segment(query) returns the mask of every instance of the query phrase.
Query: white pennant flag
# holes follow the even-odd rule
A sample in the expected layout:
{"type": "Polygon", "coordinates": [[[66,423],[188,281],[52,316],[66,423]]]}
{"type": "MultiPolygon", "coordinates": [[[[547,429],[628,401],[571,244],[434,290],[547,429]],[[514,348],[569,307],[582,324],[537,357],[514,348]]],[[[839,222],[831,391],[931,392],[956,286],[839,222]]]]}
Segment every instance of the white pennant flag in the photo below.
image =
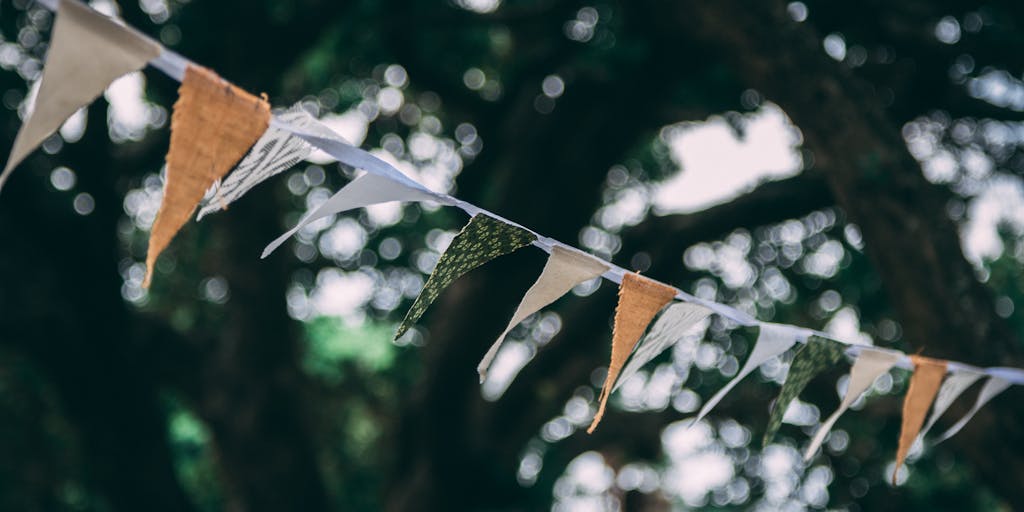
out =
{"type": "Polygon", "coordinates": [[[689,303],[676,303],[667,306],[648,333],[637,346],[629,362],[620,374],[613,391],[617,389],[642,367],[680,339],[690,328],[702,321],[713,312],[709,309],[700,305],[689,303]]]}
{"type": "Polygon", "coordinates": [[[1012,383],[1006,380],[996,377],[990,377],[980,391],[975,403],[965,416],[961,419],[938,438],[934,444],[936,445],[948,439],[958,433],[974,416],[983,406],[996,396],[1008,388],[1012,383]]]}
{"type": "Polygon", "coordinates": [[[531,315],[555,301],[580,283],[599,277],[609,269],[608,265],[593,256],[559,246],[554,246],[541,275],[526,293],[505,330],[492,345],[477,367],[481,383],[485,380],[487,371],[507,334],[517,325],[531,315]]]}
{"type": "Polygon", "coordinates": [[[301,221],[294,227],[269,244],[263,252],[261,258],[265,258],[300,229],[315,220],[346,211],[375,204],[396,201],[432,201],[437,200],[435,196],[427,192],[407,186],[388,177],[379,176],[375,174],[365,173],[349,183],[317,208],[303,217],[301,221]]]}
{"type": "Polygon", "coordinates": [[[879,376],[889,371],[903,355],[897,352],[864,348],[859,354],[851,369],[849,382],[843,399],[838,409],[820,426],[805,452],[804,459],[808,460],[815,454],[836,421],[865,392],[870,388],[879,376]]]}
{"type": "Polygon", "coordinates": [[[0,180],[0,189],[15,167],[78,110],[90,104],[118,77],[140,69],[161,53],[162,48],[138,33],[117,23],[77,1],[62,0],[59,6],[38,92],[31,112],[26,118],[17,135],[0,180]]]}
{"type": "MultiPolygon", "coordinates": [[[[294,166],[306,158],[314,150],[309,143],[287,131],[271,125],[258,140],[244,158],[226,178],[217,186],[213,196],[208,199],[197,214],[197,221],[211,213],[226,209],[228,205],[238,199],[258,184],[294,166]]],[[[308,132],[328,138],[339,136],[314,119],[297,104],[285,112],[275,116],[275,121],[293,126],[308,132]]]]}
{"type": "Polygon", "coordinates": [[[984,375],[980,373],[972,371],[959,371],[949,375],[944,381],[939,390],[933,405],[931,414],[925,426],[918,435],[918,439],[923,439],[940,417],[962,393],[984,375]]]}
{"type": "Polygon", "coordinates": [[[691,425],[696,424],[713,409],[736,384],[766,361],[787,351],[800,339],[805,339],[807,335],[805,330],[789,325],[762,322],[757,339],[748,359],[738,374],[722,389],[706,402],[691,425]]]}

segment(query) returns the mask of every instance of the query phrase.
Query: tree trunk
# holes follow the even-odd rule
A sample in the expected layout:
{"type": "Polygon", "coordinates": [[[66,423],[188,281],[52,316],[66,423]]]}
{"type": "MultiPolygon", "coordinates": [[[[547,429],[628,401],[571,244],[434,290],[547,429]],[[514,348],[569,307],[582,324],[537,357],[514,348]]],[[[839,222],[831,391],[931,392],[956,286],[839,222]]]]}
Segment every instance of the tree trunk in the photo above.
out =
{"type": "Polygon", "coordinates": [[[119,290],[117,223],[122,214],[120,198],[112,187],[118,173],[126,171],[122,163],[109,159],[111,143],[105,130],[106,106],[102,100],[88,110],[90,130],[79,144],[65,149],[68,164],[78,173],[78,191],[88,192],[95,200],[95,209],[86,217],[72,212],[72,194],[48,189],[45,160],[36,156],[20,166],[0,202],[0,236],[6,249],[0,255],[0,275],[5,285],[0,286],[0,341],[24,352],[51,378],[61,402],[61,409],[75,433],[85,459],[87,481],[114,510],[192,510],[192,506],[174,474],[168,442],[167,421],[160,399],[156,355],[160,354],[162,338],[147,337],[128,310],[119,290]],[[74,163],[82,150],[96,153],[97,168],[77,169],[74,163]]]}
{"type": "MultiPolygon", "coordinates": [[[[945,213],[944,191],[928,182],[884,109],[882,100],[870,92],[869,85],[838,63],[829,59],[821,48],[820,38],[806,25],[788,19],[785,2],[733,2],[645,3],[645,8],[665,14],[664,21],[707,44],[731,64],[742,80],[782,107],[804,134],[806,147],[814,156],[814,165],[828,171],[824,174],[838,203],[863,233],[867,253],[881,277],[909,344],[935,357],[955,358],[983,366],[1020,364],[1020,342],[996,314],[991,296],[962,255],[957,228],[945,213]]],[[[1019,485],[1019,475],[1024,473],[1024,457],[1011,448],[1024,442],[1024,419],[1009,400],[998,400],[986,408],[956,440],[959,449],[997,493],[1016,508],[1024,508],[1024,493],[1019,485]]]]}

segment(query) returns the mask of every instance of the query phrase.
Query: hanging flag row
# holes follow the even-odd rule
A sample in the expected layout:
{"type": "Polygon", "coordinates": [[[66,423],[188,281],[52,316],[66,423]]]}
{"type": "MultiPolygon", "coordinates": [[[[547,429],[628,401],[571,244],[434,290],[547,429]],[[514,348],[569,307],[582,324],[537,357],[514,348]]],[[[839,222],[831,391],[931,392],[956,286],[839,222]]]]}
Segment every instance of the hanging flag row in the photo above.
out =
{"type": "MultiPolygon", "coordinates": [[[[697,299],[673,287],[620,268],[450,196],[431,191],[377,158],[347,143],[297,106],[273,117],[268,102],[225,81],[213,71],[185,61],[178,98],[173,107],[163,198],[149,238],[144,286],[150,286],[155,262],[198,207],[198,218],[223,209],[258,184],[302,162],[316,146],[344,163],[366,171],[300,220],[297,225],[267,246],[264,258],[310,222],[339,213],[384,202],[430,201],[460,207],[472,216],[446,249],[397,330],[396,338],[407,332],[450,284],[478,266],[532,244],[550,253],[546,264],[513,313],[509,323],[482,358],[477,370],[482,383],[507,334],[519,323],[559,299],[579,284],[604,276],[620,284],[615,312],[608,368],[589,433],[601,423],[610,395],[626,380],[714,313],[758,329],[755,344],[737,375],[704,404],[693,421],[700,421],[743,379],[764,364],[798,346],[777,399],[770,409],[763,444],[772,442],[787,409],[813,378],[850,357],[852,361],[847,388],[839,406],[820,426],[805,449],[806,460],[814,456],[841,415],[870,390],[877,379],[899,365],[912,371],[902,410],[903,414],[896,459],[899,468],[915,442],[926,434],[953,402],[976,382],[986,379],[971,409],[935,441],[940,442],[957,434],[980,409],[1012,384],[1024,384],[1024,373],[1016,369],[979,369],[966,365],[867,346],[849,347],[822,334],[794,326],[757,321],[726,305],[697,299]]],[[[35,101],[18,133],[0,179],[1,188],[15,168],[74,112],[90,104],[118,77],[169,57],[170,53],[149,38],[98,13],[75,0],[60,0],[50,45],[35,101]]]]}

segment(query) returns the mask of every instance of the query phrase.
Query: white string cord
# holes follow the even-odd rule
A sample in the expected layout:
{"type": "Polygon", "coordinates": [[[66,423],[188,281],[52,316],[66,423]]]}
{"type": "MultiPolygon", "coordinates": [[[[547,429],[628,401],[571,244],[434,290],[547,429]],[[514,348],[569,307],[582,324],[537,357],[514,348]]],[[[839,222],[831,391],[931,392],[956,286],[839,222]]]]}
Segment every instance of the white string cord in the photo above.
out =
{"type": "MultiPolygon", "coordinates": [[[[365,151],[349,144],[339,136],[329,139],[306,132],[275,117],[270,126],[287,131],[326,152],[343,164],[385,177],[425,192],[436,198],[439,203],[460,208],[471,216],[485,214],[499,220],[526,230],[538,238],[531,244],[549,253],[556,246],[572,251],[583,252],[576,248],[540,234],[528,228],[487,210],[447,194],[433,191],[403,173],[395,167],[365,151]]],[[[763,323],[747,313],[728,305],[697,297],[676,288],[676,299],[702,305],[719,315],[743,326],[759,326],[763,323]]],[[[981,368],[954,361],[948,361],[947,372],[954,373],[967,371],[985,374],[1018,385],[1024,385],[1024,370],[1017,368],[999,367],[981,368]]],[[[148,63],[178,82],[182,81],[187,67],[195,64],[186,58],[160,45],[163,49],[160,55],[148,63]]],[[[905,353],[891,349],[854,344],[841,340],[835,340],[849,346],[845,351],[847,356],[854,359],[864,350],[878,350],[899,354],[900,358],[894,366],[913,371],[912,361],[905,353]]],[[[821,331],[790,325],[798,342],[805,343],[811,334],[834,339],[831,335],[821,331]]],[[[626,269],[609,262],[604,262],[611,268],[601,277],[620,285],[626,269]]],[[[58,9],[59,2],[76,0],[36,0],[37,4],[55,13],[58,9]]],[[[131,27],[126,27],[142,37],[154,41],[131,27]]],[[[326,126],[320,125],[326,130],[331,131],[326,126]]]]}

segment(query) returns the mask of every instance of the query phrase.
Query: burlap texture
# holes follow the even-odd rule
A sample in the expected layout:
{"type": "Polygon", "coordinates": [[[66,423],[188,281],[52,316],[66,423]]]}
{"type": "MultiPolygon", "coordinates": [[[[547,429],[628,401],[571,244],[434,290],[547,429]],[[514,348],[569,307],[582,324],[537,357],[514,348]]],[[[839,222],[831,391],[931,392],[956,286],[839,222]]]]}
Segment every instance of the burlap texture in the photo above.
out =
{"type": "Polygon", "coordinates": [[[607,376],[601,391],[599,408],[587,433],[592,433],[603,416],[609,396],[619,374],[633,349],[656,314],[676,296],[676,289],[633,273],[626,273],[623,278],[619,291],[619,298],[614,321],[611,359],[607,376]]]}
{"type": "Polygon", "coordinates": [[[223,80],[213,71],[197,66],[189,66],[179,90],[179,97],[173,108],[170,145],[166,160],[166,179],[163,200],[152,228],[146,261],[147,271],[143,287],[149,286],[157,258],[192,214],[208,189],[219,179],[226,175],[266,130],[270,120],[270,107],[268,103],[223,80]]]}
{"type": "Polygon", "coordinates": [[[892,479],[895,486],[897,471],[904,461],[924,422],[927,413],[939,389],[947,370],[947,362],[915,355],[910,355],[914,368],[903,405],[903,415],[895,468],[892,479]]]}

